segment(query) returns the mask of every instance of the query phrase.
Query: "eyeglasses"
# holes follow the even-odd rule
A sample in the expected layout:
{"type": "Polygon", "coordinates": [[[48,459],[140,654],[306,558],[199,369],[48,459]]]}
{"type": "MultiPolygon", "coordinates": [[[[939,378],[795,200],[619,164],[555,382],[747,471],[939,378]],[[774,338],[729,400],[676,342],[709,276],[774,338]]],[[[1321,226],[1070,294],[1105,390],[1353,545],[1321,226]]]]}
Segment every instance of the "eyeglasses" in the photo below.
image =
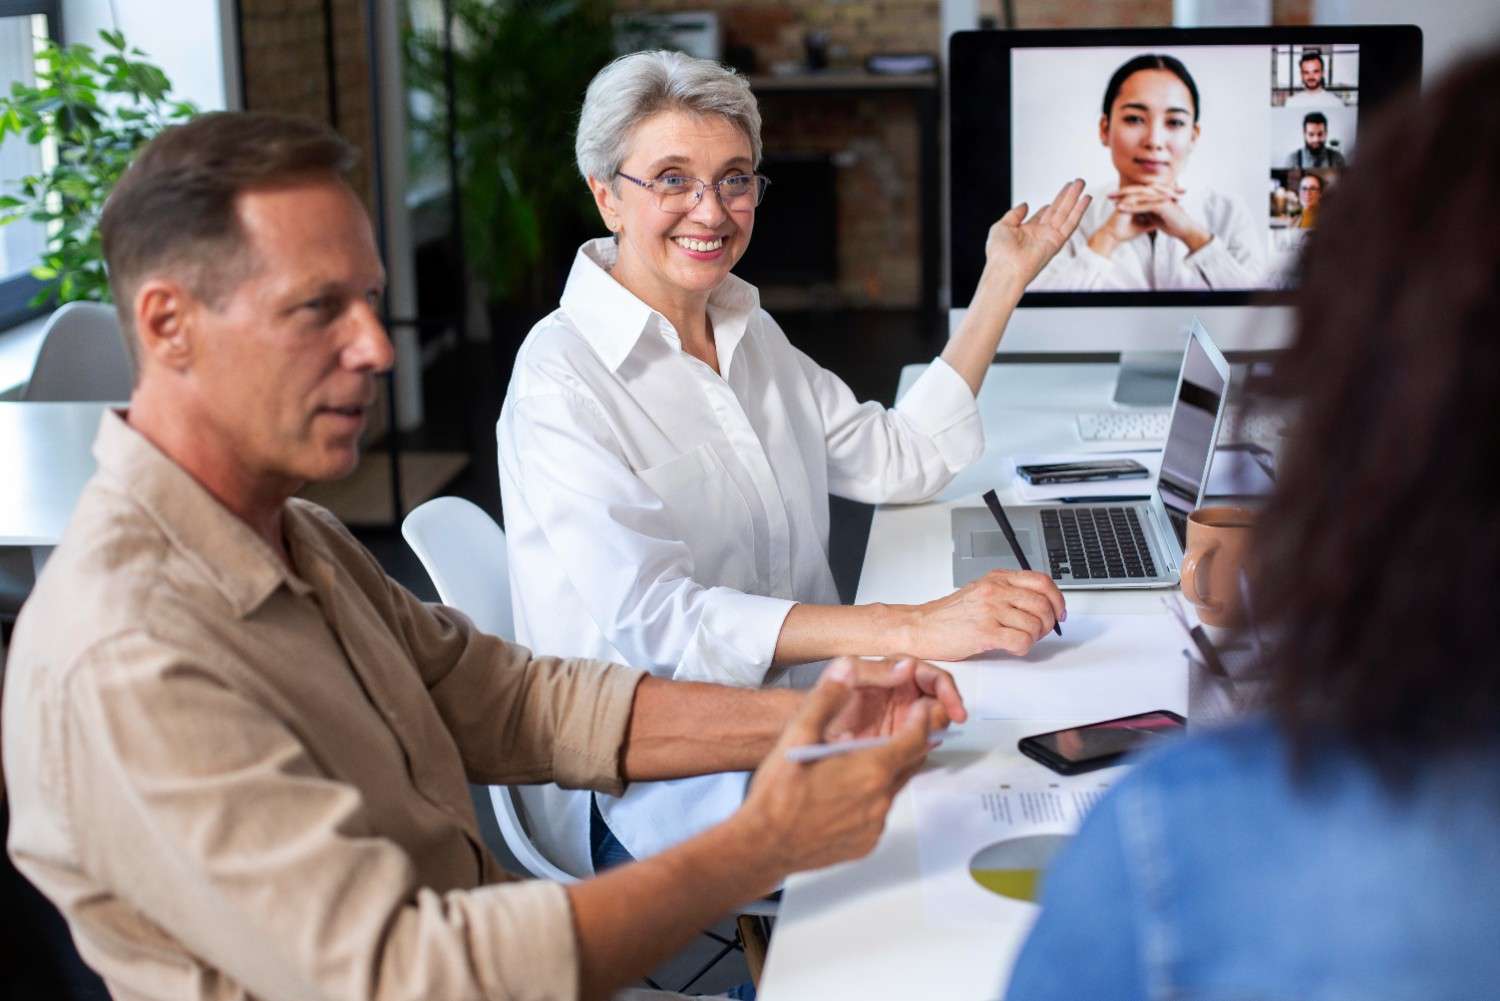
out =
{"type": "Polygon", "coordinates": [[[674,174],[652,179],[642,179],[617,171],[618,176],[634,183],[652,193],[660,210],[671,213],[681,214],[691,211],[702,199],[706,189],[713,188],[723,208],[729,211],[746,211],[760,205],[771,179],[759,174],[732,174],[712,183],[688,176],[674,174]]]}

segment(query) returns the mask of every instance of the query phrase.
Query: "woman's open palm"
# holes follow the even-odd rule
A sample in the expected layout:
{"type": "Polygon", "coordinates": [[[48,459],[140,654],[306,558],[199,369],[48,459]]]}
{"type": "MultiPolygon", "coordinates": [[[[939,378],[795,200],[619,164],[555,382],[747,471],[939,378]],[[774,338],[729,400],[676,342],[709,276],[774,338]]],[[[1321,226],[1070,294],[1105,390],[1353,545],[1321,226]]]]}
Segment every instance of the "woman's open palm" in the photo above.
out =
{"type": "Polygon", "coordinates": [[[1027,218],[1028,206],[1024,202],[1015,206],[991,227],[986,241],[986,259],[989,264],[1010,267],[1027,285],[1060,249],[1076,228],[1091,200],[1089,196],[1083,195],[1084,181],[1079,179],[1066,184],[1052,201],[1027,218]]]}

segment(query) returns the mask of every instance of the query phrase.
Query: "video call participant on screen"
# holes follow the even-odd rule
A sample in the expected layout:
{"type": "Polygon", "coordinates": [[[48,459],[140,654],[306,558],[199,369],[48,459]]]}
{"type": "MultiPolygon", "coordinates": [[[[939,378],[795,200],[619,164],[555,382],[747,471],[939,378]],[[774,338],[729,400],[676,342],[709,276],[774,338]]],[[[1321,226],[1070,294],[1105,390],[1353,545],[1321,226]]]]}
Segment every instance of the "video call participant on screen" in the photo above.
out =
{"type": "Polygon", "coordinates": [[[1298,229],[1311,229],[1316,227],[1319,208],[1325,182],[1319,174],[1309,172],[1303,175],[1298,185],[1298,197],[1302,207],[1297,224],[1298,229]]]}
{"type": "Polygon", "coordinates": [[[1315,111],[1305,114],[1303,121],[1303,145],[1286,157],[1285,166],[1292,169],[1319,168],[1341,168],[1347,165],[1342,152],[1329,145],[1329,129],[1327,117],[1321,112],[1315,111]]]}
{"type": "Polygon", "coordinates": [[[1106,85],[1098,127],[1101,144],[1109,150],[1118,183],[1094,198],[1079,225],[1062,250],[1031,284],[1030,290],[1201,290],[1258,288],[1264,283],[1263,238],[1250,213],[1229,196],[1201,185],[1186,187],[1180,179],[1199,140],[1201,103],[1197,85],[1185,65],[1173,56],[1146,53],[1119,66],[1106,85]]]}
{"type": "Polygon", "coordinates": [[[1304,107],[1308,108],[1325,107],[1339,108],[1344,106],[1342,99],[1324,88],[1325,68],[1321,54],[1315,51],[1304,51],[1299,60],[1299,74],[1301,78],[1303,89],[1287,96],[1284,107],[1304,107]]]}

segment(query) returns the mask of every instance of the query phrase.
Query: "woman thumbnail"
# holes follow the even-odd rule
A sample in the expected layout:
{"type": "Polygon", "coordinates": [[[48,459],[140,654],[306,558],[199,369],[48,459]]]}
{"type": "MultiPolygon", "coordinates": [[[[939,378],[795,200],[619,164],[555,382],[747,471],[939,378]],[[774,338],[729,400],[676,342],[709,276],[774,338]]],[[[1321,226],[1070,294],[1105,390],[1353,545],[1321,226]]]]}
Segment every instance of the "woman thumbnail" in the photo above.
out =
{"type": "MultiPolygon", "coordinates": [[[[1086,204],[1081,181],[1064,186],[1056,200],[1027,219],[1025,205],[1014,207],[989,231],[983,280],[963,327],[895,409],[858,401],[842,381],[794,347],[760,303],[755,289],[730,273],[749,242],[767,180],[756,173],[761,153],[759,110],[745,78],[710,61],[666,51],[625,55],[600,72],[587,91],[577,133],[577,161],[611,236],[580,247],[557,310],[535,326],[520,349],[496,433],[518,639],[536,648],[633,664],[676,679],[754,686],[787,682],[785,668],[846,654],[905,654],[956,660],[990,648],[1024,653],[1064,614],[1063,596],[1045,574],[999,572],[938,601],[909,606],[841,606],[828,561],[830,492],[869,503],[927,500],[983,450],[975,397],[1021,291],[1070,234],[1086,204]]],[[[554,855],[585,871],[616,850],[598,837],[602,821],[635,857],[650,854],[724,817],[743,796],[744,776],[636,786],[619,799],[600,797],[591,842],[587,800],[576,796],[544,807],[565,833],[554,855]]]]}
{"type": "Polygon", "coordinates": [[[1420,99],[1412,95],[1387,110],[1360,158],[1324,200],[1302,264],[1295,341],[1277,367],[1275,393],[1299,407],[1298,422],[1278,466],[1277,489],[1258,522],[1251,606],[1267,645],[1268,705],[1260,715],[1183,741],[1142,763],[1100,802],[1045,878],[1041,915],[1018,959],[1008,996],[1019,1001],[1089,998],[1489,999],[1500,982],[1500,511],[1500,236],[1488,212],[1500,166],[1500,51],[1459,67],[1420,99]],[[1437,175],[1445,178],[1442,200],[1411,199],[1437,175]]]}
{"type": "Polygon", "coordinates": [[[1108,150],[1117,181],[1093,200],[1072,237],[1032,285],[1032,291],[1157,290],[1215,290],[1259,288],[1264,284],[1264,234],[1245,207],[1229,196],[1204,185],[1187,183],[1183,176],[1201,135],[1201,97],[1195,80],[1181,60],[1166,54],[1142,54],[1121,65],[1106,84],[1098,126],[1100,142],[1108,150]]]}

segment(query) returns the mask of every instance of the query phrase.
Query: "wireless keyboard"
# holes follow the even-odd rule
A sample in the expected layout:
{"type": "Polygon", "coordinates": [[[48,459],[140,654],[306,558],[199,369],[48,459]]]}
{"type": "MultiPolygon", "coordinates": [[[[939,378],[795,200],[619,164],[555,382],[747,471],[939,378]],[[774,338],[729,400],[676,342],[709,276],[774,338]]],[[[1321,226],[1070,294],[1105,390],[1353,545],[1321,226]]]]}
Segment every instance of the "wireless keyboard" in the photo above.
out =
{"type": "MultiPolygon", "coordinates": [[[[1091,442],[1160,443],[1167,437],[1170,409],[1133,409],[1085,412],[1077,414],[1078,435],[1082,440],[1091,442]]],[[[1244,420],[1235,407],[1226,412],[1219,439],[1220,444],[1242,443],[1269,444],[1278,440],[1284,433],[1284,419],[1272,414],[1259,412],[1244,420]]]]}

